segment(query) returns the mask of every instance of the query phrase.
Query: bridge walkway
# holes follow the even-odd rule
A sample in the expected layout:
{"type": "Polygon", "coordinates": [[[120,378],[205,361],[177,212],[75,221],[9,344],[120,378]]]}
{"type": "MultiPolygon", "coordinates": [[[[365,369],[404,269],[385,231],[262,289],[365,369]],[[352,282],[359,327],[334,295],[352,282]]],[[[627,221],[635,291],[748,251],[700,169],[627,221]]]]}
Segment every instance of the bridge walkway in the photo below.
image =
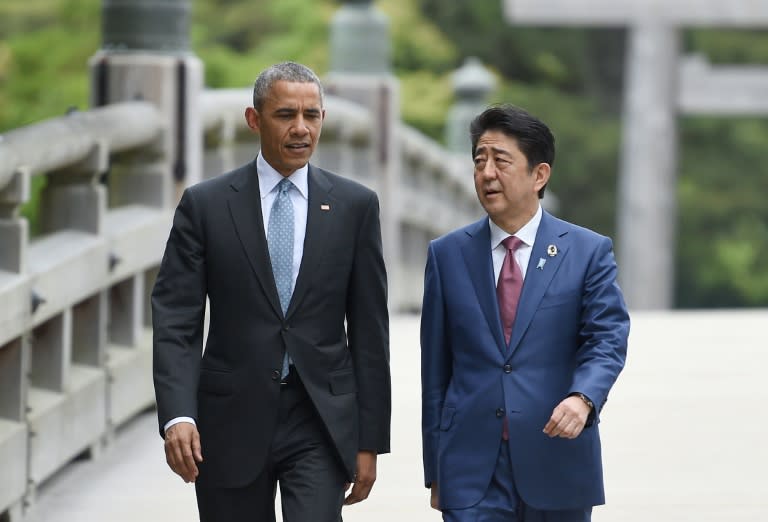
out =
{"type": "MultiPolygon", "coordinates": [[[[768,393],[765,377],[768,355],[763,329],[768,320],[768,311],[714,312],[634,313],[628,364],[603,413],[602,430],[608,505],[594,509],[594,522],[677,522],[756,522],[768,520],[768,423],[765,416],[768,393]]],[[[41,487],[28,522],[112,522],[197,521],[193,487],[176,478],[165,466],[161,440],[156,433],[154,412],[144,413],[126,425],[97,459],[74,462],[41,487]]],[[[428,508],[428,494],[421,484],[418,317],[397,315],[392,321],[392,369],[394,385],[393,453],[379,459],[379,477],[371,499],[344,509],[345,522],[439,521],[439,514],[428,508]]]]}

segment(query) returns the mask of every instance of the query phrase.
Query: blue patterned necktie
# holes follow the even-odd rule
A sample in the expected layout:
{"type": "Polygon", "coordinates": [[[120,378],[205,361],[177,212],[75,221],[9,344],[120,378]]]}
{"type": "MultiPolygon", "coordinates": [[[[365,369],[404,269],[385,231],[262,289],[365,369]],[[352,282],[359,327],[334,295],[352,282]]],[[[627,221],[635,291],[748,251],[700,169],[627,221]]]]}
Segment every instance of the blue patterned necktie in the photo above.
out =
{"type": "MultiPolygon", "coordinates": [[[[294,211],[289,192],[293,185],[289,179],[285,178],[279,182],[277,187],[279,191],[271,208],[268,227],[268,245],[273,273],[283,314],[286,314],[293,291],[293,276],[292,272],[293,260],[294,232],[294,211]]],[[[286,351],[283,361],[281,377],[285,378],[289,371],[290,359],[286,351]]]]}

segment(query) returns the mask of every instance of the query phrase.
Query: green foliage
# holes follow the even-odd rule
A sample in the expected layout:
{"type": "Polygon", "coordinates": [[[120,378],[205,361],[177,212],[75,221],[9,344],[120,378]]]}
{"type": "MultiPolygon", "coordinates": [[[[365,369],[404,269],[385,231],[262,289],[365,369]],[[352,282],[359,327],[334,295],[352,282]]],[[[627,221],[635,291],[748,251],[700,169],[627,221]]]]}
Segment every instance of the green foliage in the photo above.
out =
{"type": "Polygon", "coordinates": [[[444,134],[444,118],[453,102],[453,94],[450,82],[445,75],[441,76],[430,71],[421,71],[405,72],[398,77],[400,82],[402,117],[406,123],[417,128],[437,141],[442,141],[444,134]]]}
{"type": "MultiPolygon", "coordinates": [[[[98,24],[92,23],[100,16],[100,4],[98,0],[27,0],[0,4],[0,110],[0,132],[64,114],[69,107],[84,107],[88,105],[89,85],[87,61],[99,46],[98,24]]],[[[47,181],[45,176],[34,176],[31,182],[31,198],[21,209],[21,214],[29,220],[31,236],[40,232],[37,211],[40,195],[47,181]]]]}
{"type": "Polygon", "coordinates": [[[768,32],[764,30],[724,30],[700,29],[688,31],[685,39],[688,50],[701,53],[707,56],[711,62],[725,64],[759,64],[764,65],[768,63],[768,32]]]}
{"type": "Polygon", "coordinates": [[[35,176],[31,178],[30,186],[30,199],[21,207],[20,212],[22,216],[26,218],[29,223],[29,232],[31,237],[34,237],[41,233],[40,228],[40,221],[37,209],[39,208],[41,196],[43,191],[47,185],[49,177],[45,176],[35,176]]]}
{"type": "Polygon", "coordinates": [[[0,44],[0,131],[21,126],[50,117],[64,114],[70,106],[86,107],[88,98],[88,79],[87,60],[98,48],[98,24],[93,23],[100,15],[98,0],[36,0],[27,2],[14,2],[2,7],[0,19],[5,20],[0,27],[8,35],[0,44]]]}
{"type": "Polygon", "coordinates": [[[213,88],[226,87],[243,87],[251,85],[260,71],[277,61],[292,60],[306,64],[320,74],[328,69],[328,25],[336,7],[331,0],[283,0],[277,1],[261,0],[245,2],[234,0],[215,2],[208,0],[194,0],[192,39],[195,51],[205,64],[206,85],[213,88]]]}
{"type": "MultiPolygon", "coordinates": [[[[454,100],[450,74],[468,56],[478,56],[501,80],[490,102],[511,102],[526,108],[548,123],[556,136],[558,153],[549,190],[558,197],[560,216],[615,237],[616,193],[620,146],[622,85],[625,31],[617,30],[513,27],[503,20],[501,0],[380,0],[375,5],[389,17],[393,44],[393,68],[399,79],[402,119],[438,140],[442,140],[445,117],[454,100]]],[[[768,306],[768,208],[763,199],[768,192],[767,121],[759,118],[685,118],[681,123],[678,198],[679,207],[676,302],[677,307],[768,306]]],[[[64,113],[69,106],[88,106],[89,76],[87,61],[99,49],[101,0],[0,0],[0,132],[64,113]]],[[[341,3],[337,0],[193,0],[192,47],[205,64],[206,84],[210,87],[247,87],[264,67],[288,59],[305,63],[322,75],[328,71],[329,23],[341,3]]],[[[768,64],[768,39],[764,30],[702,30],[684,32],[684,50],[705,54],[713,63],[768,64]]],[[[34,222],[35,197],[23,210],[34,222]]],[[[34,178],[33,194],[39,194],[45,178],[34,178]]]]}
{"type": "MultiPolygon", "coordinates": [[[[385,2],[378,2],[376,6],[390,18],[390,31],[393,42],[393,66],[398,75],[410,72],[430,71],[433,79],[439,78],[439,74],[447,73],[453,70],[460,57],[455,46],[446,35],[441,32],[438,27],[428,21],[412,0],[389,0],[385,2]]],[[[431,84],[441,83],[438,81],[431,84]]]]}
{"type": "Polygon", "coordinates": [[[742,119],[688,118],[682,124],[682,142],[696,145],[683,148],[679,186],[679,211],[677,267],[677,302],[680,307],[765,306],[768,302],[768,207],[765,203],[765,196],[768,192],[768,178],[765,167],[765,144],[768,140],[768,122],[754,118],[742,119]]]}
{"type": "Polygon", "coordinates": [[[597,98],[603,106],[614,110],[618,108],[618,90],[621,84],[623,52],[623,31],[618,29],[588,30],[582,29],[513,27],[504,21],[501,0],[418,0],[422,10],[457,46],[461,56],[477,56],[501,73],[503,77],[529,83],[544,83],[567,92],[587,93],[597,98]]]}

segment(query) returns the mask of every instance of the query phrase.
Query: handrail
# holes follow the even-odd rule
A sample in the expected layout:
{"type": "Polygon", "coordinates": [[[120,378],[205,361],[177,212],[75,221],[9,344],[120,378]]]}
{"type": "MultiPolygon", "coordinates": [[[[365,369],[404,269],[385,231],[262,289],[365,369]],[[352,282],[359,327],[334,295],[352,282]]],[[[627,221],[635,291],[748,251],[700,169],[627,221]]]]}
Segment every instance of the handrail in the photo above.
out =
{"type": "Polygon", "coordinates": [[[115,104],[82,112],[77,111],[61,117],[54,118],[9,131],[0,135],[0,189],[6,186],[17,169],[27,167],[32,174],[54,171],[76,163],[86,158],[97,142],[106,142],[110,152],[121,152],[147,143],[160,136],[163,125],[158,109],[149,102],[134,101],[115,104]]]}

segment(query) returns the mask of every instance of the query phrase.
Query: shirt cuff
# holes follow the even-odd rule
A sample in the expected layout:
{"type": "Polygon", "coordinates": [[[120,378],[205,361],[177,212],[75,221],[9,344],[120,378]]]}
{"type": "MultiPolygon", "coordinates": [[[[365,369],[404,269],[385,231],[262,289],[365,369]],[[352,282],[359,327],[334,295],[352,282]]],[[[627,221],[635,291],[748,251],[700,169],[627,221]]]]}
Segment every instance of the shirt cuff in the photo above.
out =
{"type": "Polygon", "coordinates": [[[174,425],[183,422],[187,422],[196,425],[196,423],[194,419],[190,417],[176,417],[165,424],[164,429],[164,433],[166,433],[169,428],[174,425]]]}

